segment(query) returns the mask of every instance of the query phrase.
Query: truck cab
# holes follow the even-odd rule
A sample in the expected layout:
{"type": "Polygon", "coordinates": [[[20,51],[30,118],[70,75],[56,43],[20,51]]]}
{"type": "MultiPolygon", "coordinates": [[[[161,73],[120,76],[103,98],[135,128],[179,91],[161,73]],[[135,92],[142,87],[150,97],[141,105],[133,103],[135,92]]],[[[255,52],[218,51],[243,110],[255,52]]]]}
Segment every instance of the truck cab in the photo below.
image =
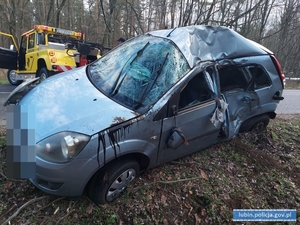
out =
{"type": "Polygon", "coordinates": [[[100,57],[101,45],[92,45],[84,40],[85,35],[79,32],[41,25],[35,25],[33,29],[22,34],[19,48],[16,44],[14,37],[11,35],[0,32],[0,34],[12,39],[13,44],[8,48],[0,47],[0,68],[8,69],[7,75],[9,82],[13,85],[19,85],[23,80],[30,79],[37,77],[42,81],[52,75],[62,72],[74,69],[74,68],[85,65],[90,62],[95,60],[100,57]]]}

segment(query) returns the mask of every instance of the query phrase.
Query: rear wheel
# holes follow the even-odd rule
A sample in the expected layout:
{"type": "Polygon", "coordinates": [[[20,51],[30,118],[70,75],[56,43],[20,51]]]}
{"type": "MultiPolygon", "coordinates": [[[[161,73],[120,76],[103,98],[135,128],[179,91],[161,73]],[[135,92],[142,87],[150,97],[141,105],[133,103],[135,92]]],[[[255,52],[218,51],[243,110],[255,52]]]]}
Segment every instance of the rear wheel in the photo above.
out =
{"type": "Polygon", "coordinates": [[[270,118],[268,114],[264,114],[264,115],[257,116],[249,119],[244,122],[241,126],[239,132],[246,132],[251,131],[260,132],[264,130],[267,126],[269,123],[270,118]]]}
{"type": "Polygon", "coordinates": [[[262,116],[260,120],[255,123],[251,128],[250,131],[259,132],[260,132],[266,129],[267,125],[269,124],[269,120],[270,120],[268,115],[263,115],[265,116],[262,116]]]}
{"type": "Polygon", "coordinates": [[[18,85],[22,83],[22,80],[17,80],[16,78],[16,74],[14,70],[8,70],[7,72],[7,76],[8,80],[11,85],[18,85]]]}
{"type": "Polygon", "coordinates": [[[87,190],[88,197],[96,204],[104,204],[112,202],[118,198],[125,190],[130,182],[134,180],[138,175],[140,167],[138,162],[132,159],[120,159],[120,161],[117,161],[109,166],[105,169],[100,171],[94,175],[90,182],[87,190]]]}
{"type": "Polygon", "coordinates": [[[40,78],[40,82],[44,81],[45,80],[49,77],[49,70],[48,72],[47,68],[44,67],[42,68],[38,71],[38,77],[40,78]]]}

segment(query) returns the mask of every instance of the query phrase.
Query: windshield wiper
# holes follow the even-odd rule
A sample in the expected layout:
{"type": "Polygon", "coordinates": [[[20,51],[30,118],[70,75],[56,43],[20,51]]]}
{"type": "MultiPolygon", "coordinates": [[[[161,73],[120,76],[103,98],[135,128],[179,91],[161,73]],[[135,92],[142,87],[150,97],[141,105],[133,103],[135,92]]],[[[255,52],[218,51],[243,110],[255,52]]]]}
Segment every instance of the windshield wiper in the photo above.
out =
{"type": "MultiPolygon", "coordinates": [[[[119,81],[123,71],[130,59],[130,57],[127,62],[124,65],[117,79],[117,80],[112,88],[112,90],[109,95],[112,97],[117,94],[120,88],[120,87],[124,80],[127,74],[126,72],[119,83],[119,81]]],[[[131,66],[133,62],[141,56],[144,51],[150,43],[148,41],[143,48],[139,50],[134,58],[130,63],[131,66]]]]}
{"type": "Polygon", "coordinates": [[[145,46],[137,52],[137,54],[133,60],[132,60],[130,64],[131,64],[137,59],[141,56],[144,51],[148,46],[150,44],[148,41],[145,46]]]}
{"type": "Polygon", "coordinates": [[[176,27],[172,29],[167,36],[168,37],[170,37],[171,33],[176,29],[178,28],[176,27]]]}
{"type": "Polygon", "coordinates": [[[161,73],[163,66],[164,66],[167,59],[169,55],[169,51],[164,58],[162,63],[158,69],[157,68],[156,73],[154,79],[152,79],[151,83],[146,87],[148,88],[145,88],[140,98],[137,102],[137,104],[133,107],[136,109],[140,106],[142,101],[144,98],[146,94],[147,93],[151,90],[157,80],[158,77],[161,73]]]}

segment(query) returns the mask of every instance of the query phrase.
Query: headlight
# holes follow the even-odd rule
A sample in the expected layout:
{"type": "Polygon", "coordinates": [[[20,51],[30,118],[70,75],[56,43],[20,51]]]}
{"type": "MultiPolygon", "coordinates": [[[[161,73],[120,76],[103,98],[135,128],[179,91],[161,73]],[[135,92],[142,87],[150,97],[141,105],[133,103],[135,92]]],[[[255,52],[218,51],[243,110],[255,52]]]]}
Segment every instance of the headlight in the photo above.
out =
{"type": "Polygon", "coordinates": [[[43,159],[48,161],[62,163],[70,161],[79,154],[86,145],[90,139],[90,137],[86,135],[73,132],[61,132],[48,137],[36,144],[36,155],[43,159]]]}

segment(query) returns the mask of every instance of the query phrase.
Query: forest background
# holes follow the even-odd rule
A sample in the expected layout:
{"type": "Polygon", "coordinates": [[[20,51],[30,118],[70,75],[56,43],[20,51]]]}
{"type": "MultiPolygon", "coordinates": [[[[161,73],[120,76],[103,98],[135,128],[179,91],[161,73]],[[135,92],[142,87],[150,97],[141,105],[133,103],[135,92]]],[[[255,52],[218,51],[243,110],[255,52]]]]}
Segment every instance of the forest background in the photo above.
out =
{"type": "MultiPolygon", "coordinates": [[[[229,142],[222,143],[200,152],[146,172],[130,186],[123,196],[110,205],[95,207],[84,195],[79,201],[69,201],[63,198],[55,198],[37,190],[29,181],[12,181],[5,177],[6,128],[0,125],[0,224],[138,224],[197,224],[238,224],[232,221],[232,209],[297,209],[297,221],[288,224],[300,224],[300,141],[300,114],[293,115],[279,115],[262,134],[244,134],[229,142]]],[[[109,48],[116,46],[118,37],[130,38],[156,29],[166,29],[197,24],[228,26],[242,35],[265,46],[274,52],[282,65],[286,77],[300,78],[299,72],[300,62],[300,0],[295,0],[0,0],[0,31],[12,34],[19,43],[21,34],[33,28],[34,24],[40,24],[78,31],[84,26],[88,27],[88,41],[100,43],[109,48]]],[[[0,47],[4,42],[0,35],[0,47]]]]}
{"type": "MultiPolygon", "coordinates": [[[[300,0],[294,0],[18,0],[0,0],[0,31],[12,34],[19,43],[21,34],[33,28],[34,24],[39,24],[77,31],[81,31],[82,27],[88,27],[88,41],[102,44],[106,47],[111,48],[115,46],[119,37],[130,38],[156,29],[171,29],[175,27],[194,25],[220,25],[229,27],[238,32],[242,35],[265,46],[275,53],[280,62],[286,77],[292,77],[299,78],[300,60],[300,43],[300,0]]],[[[0,46],[5,41],[0,38],[0,46]]]]}

